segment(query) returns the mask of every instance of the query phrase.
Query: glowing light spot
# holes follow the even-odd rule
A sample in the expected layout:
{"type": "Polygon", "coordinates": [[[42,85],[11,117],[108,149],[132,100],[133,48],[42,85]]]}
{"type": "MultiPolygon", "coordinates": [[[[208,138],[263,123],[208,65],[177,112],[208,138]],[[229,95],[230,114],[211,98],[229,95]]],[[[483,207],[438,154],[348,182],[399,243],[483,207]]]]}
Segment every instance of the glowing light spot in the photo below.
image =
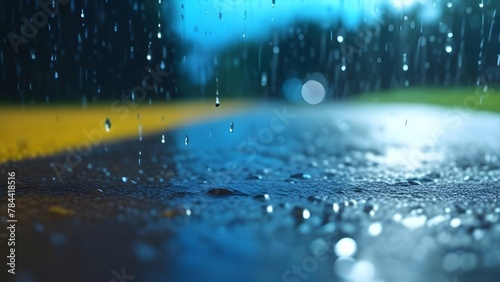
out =
{"type": "Polygon", "coordinates": [[[450,226],[453,228],[458,228],[461,224],[461,219],[459,218],[454,218],[450,220],[450,226]]]}
{"type": "Polygon", "coordinates": [[[352,256],[356,253],[357,249],[357,245],[355,240],[346,237],[339,240],[335,246],[335,251],[336,255],[340,257],[347,256],[347,257],[352,256]]]}
{"type": "Polygon", "coordinates": [[[325,96],[325,87],[319,82],[315,80],[309,80],[303,85],[301,93],[302,94],[302,98],[308,103],[312,105],[315,105],[320,103],[324,100],[325,96]]]}
{"type": "Polygon", "coordinates": [[[304,219],[309,219],[310,217],[310,213],[308,209],[304,209],[302,215],[304,219]]]}
{"type": "Polygon", "coordinates": [[[368,231],[371,236],[377,236],[381,234],[383,228],[381,223],[378,222],[374,222],[368,227],[368,231]]]}

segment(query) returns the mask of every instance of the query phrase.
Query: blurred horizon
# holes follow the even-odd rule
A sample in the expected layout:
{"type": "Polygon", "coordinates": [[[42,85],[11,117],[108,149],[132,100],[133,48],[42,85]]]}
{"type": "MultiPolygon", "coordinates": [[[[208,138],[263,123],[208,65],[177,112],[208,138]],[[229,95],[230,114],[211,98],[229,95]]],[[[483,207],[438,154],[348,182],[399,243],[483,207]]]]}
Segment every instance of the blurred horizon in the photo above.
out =
{"type": "Polygon", "coordinates": [[[56,6],[41,7],[34,1],[0,2],[0,17],[4,23],[0,63],[2,87],[0,101],[18,103],[41,103],[103,101],[138,96],[152,101],[188,99],[215,99],[217,93],[223,99],[285,99],[291,102],[301,101],[301,87],[311,80],[323,92],[325,101],[343,99],[365,93],[415,87],[475,87],[481,83],[480,78],[489,72],[499,73],[500,26],[495,24],[496,7],[493,1],[459,0],[442,1],[408,0],[316,1],[270,1],[218,0],[202,2],[194,1],[119,1],[94,2],[58,1],[56,6]],[[33,38],[20,39],[25,32],[28,19],[37,24],[33,38]],[[145,93],[138,93],[137,88],[152,85],[145,93]],[[53,10],[53,15],[47,15],[42,13],[53,10]]]}

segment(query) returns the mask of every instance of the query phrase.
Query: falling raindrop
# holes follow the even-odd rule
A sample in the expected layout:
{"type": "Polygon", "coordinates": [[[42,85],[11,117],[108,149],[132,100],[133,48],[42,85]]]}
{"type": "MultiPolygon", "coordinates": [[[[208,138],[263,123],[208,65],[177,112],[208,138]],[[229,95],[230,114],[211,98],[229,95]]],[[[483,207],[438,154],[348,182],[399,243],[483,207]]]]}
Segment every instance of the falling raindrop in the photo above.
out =
{"type": "Polygon", "coordinates": [[[216,76],[216,96],[215,107],[219,107],[220,105],[219,94],[218,79],[216,76]]]}
{"type": "Polygon", "coordinates": [[[106,131],[106,132],[110,132],[111,124],[110,120],[108,119],[110,118],[106,118],[104,125],[104,127],[106,131]]]}
{"type": "Polygon", "coordinates": [[[234,123],[232,122],[230,124],[230,128],[229,130],[232,134],[234,130],[234,123]]]}
{"type": "Polygon", "coordinates": [[[162,133],[161,139],[161,143],[164,144],[165,142],[165,137],[162,133]]]}
{"type": "Polygon", "coordinates": [[[188,135],[186,135],[184,140],[184,144],[187,146],[189,142],[189,138],[188,135]]]}

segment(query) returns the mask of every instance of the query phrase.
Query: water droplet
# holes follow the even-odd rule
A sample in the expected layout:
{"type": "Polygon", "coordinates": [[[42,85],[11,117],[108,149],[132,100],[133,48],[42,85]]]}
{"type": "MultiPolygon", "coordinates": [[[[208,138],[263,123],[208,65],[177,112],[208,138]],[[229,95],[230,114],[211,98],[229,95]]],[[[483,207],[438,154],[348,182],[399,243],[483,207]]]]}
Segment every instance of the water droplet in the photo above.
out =
{"type": "Polygon", "coordinates": [[[216,96],[215,105],[215,107],[219,107],[220,105],[220,101],[218,96],[216,96]]]}
{"type": "Polygon", "coordinates": [[[110,120],[108,119],[110,118],[106,118],[104,125],[104,127],[106,131],[106,132],[110,132],[111,124],[110,120]]]}
{"type": "Polygon", "coordinates": [[[450,225],[452,228],[456,228],[460,226],[461,224],[461,219],[459,218],[454,218],[450,220],[450,225]]]}
{"type": "Polygon", "coordinates": [[[270,195],[268,194],[261,194],[263,195],[258,195],[254,196],[254,199],[263,200],[268,201],[266,200],[270,200],[270,195]]]}
{"type": "Polygon", "coordinates": [[[310,218],[310,212],[308,209],[300,207],[294,207],[293,211],[292,209],[292,214],[294,217],[297,223],[299,224],[310,218]]]}
{"type": "Polygon", "coordinates": [[[338,213],[340,208],[339,204],[337,203],[333,203],[332,208],[333,206],[333,211],[336,213],[338,213]]]}
{"type": "Polygon", "coordinates": [[[184,140],[184,144],[187,146],[189,142],[189,138],[188,135],[186,135],[184,140]]]}
{"type": "Polygon", "coordinates": [[[381,234],[383,228],[381,223],[379,222],[374,222],[368,227],[368,231],[371,237],[372,236],[379,236],[377,235],[381,234]]]}
{"type": "Polygon", "coordinates": [[[449,45],[445,47],[445,51],[448,53],[451,53],[453,50],[453,48],[449,45]]]}
{"type": "Polygon", "coordinates": [[[207,195],[216,197],[235,196],[246,196],[248,195],[240,191],[228,188],[211,188],[207,193],[207,195]]]}
{"type": "Polygon", "coordinates": [[[230,127],[229,131],[232,133],[234,130],[234,123],[232,122],[230,123],[230,127]]]}
{"type": "Polygon", "coordinates": [[[401,223],[406,227],[411,230],[414,230],[422,227],[426,224],[427,218],[425,215],[411,215],[407,217],[406,217],[401,220],[401,223]]]}
{"type": "Polygon", "coordinates": [[[335,246],[335,252],[337,256],[342,257],[349,257],[355,254],[357,250],[357,244],[355,240],[346,237],[339,240],[335,246]]]}
{"type": "Polygon", "coordinates": [[[161,143],[164,144],[165,142],[165,137],[162,133],[161,139],[161,143]]]}
{"type": "Polygon", "coordinates": [[[311,175],[310,174],[302,173],[298,173],[296,174],[290,175],[291,178],[304,179],[311,179],[311,175]]]}
{"type": "Polygon", "coordinates": [[[273,211],[273,206],[272,205],[268,205],[266,208],[266,212],[268,213],[272,213],[273,211]]]}

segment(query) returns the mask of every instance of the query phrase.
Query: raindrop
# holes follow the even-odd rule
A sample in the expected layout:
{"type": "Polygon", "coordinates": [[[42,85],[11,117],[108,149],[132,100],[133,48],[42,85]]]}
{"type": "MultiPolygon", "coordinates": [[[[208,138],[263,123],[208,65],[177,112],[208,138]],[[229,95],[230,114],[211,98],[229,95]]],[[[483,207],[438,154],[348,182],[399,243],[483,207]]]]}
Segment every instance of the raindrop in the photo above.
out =
{"type": "Polygon", "coordinates": [[[453,50],[453,48],[449,45],[448,44],[445,48],[445,50],[447,53],[451,53],[453,50]]]}
{"type": "Polygon", "coordinates": [[[184,144],[187,146],[189,142],[189,138],[188,135],[186,135],[184,140],[184,144]]]}
{"type": "Polygon", "coordinates": [[[104,125],[104,127],[106,131],[106,132],[110,132],[111,124],[110,120],[108,119],[110,118],[106,118],[104,125]]]}
{"type": "Polygon", "coordinates": [[[234,130],[234,123],[232,122],[231,121],[229,130],[232,134],[234,130]]]}
{"type": "Polygon", "coordinates": [[[294,174],[290,175],[291,178],[304,179],[311,179],[311,175],[306,173],[296,173],[298,174],[294,174]]]}
{"type": "Polygon", "coordinates": [[[165,137],[162,133],[161,139],[161,143],[164,144],[165,142],[165,137]]]}
{"type": "Polygon", "coordinates": [[[459,218],[454,218],[450,220],[450,226],[453,228],[458,228],[461,224],[461,219],[459,218]]]}
{"type": "Polygon", "coordinates": [[[334,212],[337,213],[339,212],[340,208],[339,204],[337,203],[333,203],[332,207],[334,212]]]}
{"type": "Polygon", "coordinates": [[[372,236],[379,236],[377,235],[381,234],[383,228],[381,223],[377,222],[374,222],[368,227],[368,231],[371,237],[372,236]]]}
{"type": "Polygon", "coordinates": [[[273,211],[273,206],[272,205],[268,205],[266,208],[266,212],[268,213],[272,213],[273,211]]]}
{"type": "Polygon", "coordinates": [[[426,224],[427,218],[425,215],[411,215],[409,216],[404,218],[401,222],[405,227],[411,230],[414,230],[422,227],[426,224]]]}
{"type": "Polygon", "coordinates": [[[272,0],[272,6],[274,9],[275,5],[275,0],[272,0]]]}
{"type": "Polygon", "coordinates": [[[295,207],[292,211],[292,213],[297,223],[299,223],[299,224],[310,218],[310,212],[308,209],[300,207],[295,207]]]}
{"type": "Polygon", "coordinates": [[[357,246],[356,241],[350,238],[341,238],[343,239],[339,240],[335,246],[335,252],[337,256],[342,257],[349,257],[355,254],[357,249],[357,246]]]}
{"type": "Polygon", "coordinates": [[[216,99],[215,106],[218,107],[220,106],[219,94],[218,81],[218,77],[216,77],[216,99]]]}
{"type": "Polygon", "coordinates": [[[267,85],[267,73],[263,72],[261,76],[261,86],[264,87],[267,85]]]}

